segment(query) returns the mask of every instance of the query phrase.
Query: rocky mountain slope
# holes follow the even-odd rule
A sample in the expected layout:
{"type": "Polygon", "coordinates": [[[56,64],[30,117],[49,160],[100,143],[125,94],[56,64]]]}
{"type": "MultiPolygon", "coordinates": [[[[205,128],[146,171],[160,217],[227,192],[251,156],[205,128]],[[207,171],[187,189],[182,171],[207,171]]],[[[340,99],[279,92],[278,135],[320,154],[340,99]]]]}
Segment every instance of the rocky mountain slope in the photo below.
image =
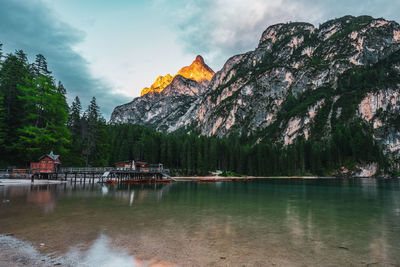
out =
{"type": "Polygon", "coordinates": [[[396,22],[372,18],[367,16],[357,17],[348,16],[329,21],[317,28],[307,23],[297,23],[279,24],[268,27],[263,33],[256,49],[244,54],[234,56],[227,61],[221,70],[216,73],[208,85],[204,85],[185,79],[171,83],[162,93],[135,99],[135,103],[116,108],[111,119],[112,124],[130,122],[152,126],[157,129],[170,132],[179,129],[193,130],[203,135],[220,137],[232,134],[244,135],[256,142],[264,140],[290,145],[298,138],[322,140],[327,137],[340,126],[359,121],[368,126],[374,139],[383,145],[386,154],[396,161],[400,158],[400,25],[396,22]],[[175,100],[163,95],[164,91],[176,91],[174,98],[187,97],[190,101],[175,100]]]}
{"type": "Polygon", "coordinates": [[[116,107],[111,115],[110,123],[130,123],[150,126],[158,130],[165,131],[173,131],[179,128],[178,122],[192,107],[197,106],[193,104],[200,99],[207,87],[214,74],[213,70],[205,64],[204,60],[201,56],[197,56],[190,66],[183,67],[176,75],[172,76],[168,74],[165,76],[159,76],[150,88],[144,88],[141,93],[141,97],[135,98],[132,102],[116,107]]]}
{"type": "Polygon", "coordinates": [[[143,88],[141,92],[141,96],[145,95],[149,93],[161,93],[172,81],[174,77],[169,74],[166,75],[157,77],[156,81],[149,87],[147,87],[143,88]]]}
{"type": "Polygon", "coordinates": [[[160,93],[172,82],[175,77],[179,75],[184,77],[184,78],[193,80],[197,82],[204,83],[204,85],[208,84],[212,78],[215,73],[210,67],[206,65],[203,58],[199,54],[191,65],[181,68],[176,75],[172,76],[168,74],[164,76],[159,76],[153,84],[148,88],[144,88],[141,92],[141,96],[150,93],[160,93]]]}

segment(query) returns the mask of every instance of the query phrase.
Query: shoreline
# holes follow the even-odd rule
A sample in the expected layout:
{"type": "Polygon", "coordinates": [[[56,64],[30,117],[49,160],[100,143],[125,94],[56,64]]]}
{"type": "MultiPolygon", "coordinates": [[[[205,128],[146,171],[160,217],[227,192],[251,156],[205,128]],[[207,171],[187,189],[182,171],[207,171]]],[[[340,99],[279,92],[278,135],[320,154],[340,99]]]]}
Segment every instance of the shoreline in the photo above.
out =
{"type": "Polygon", "coordinates": [[[0,234],[0,265],[3,266],[54,266],[56,265],[73,266],[73,262],[68,262],[62,257],[53,257],[41,253],[33,246],[31,242],[21,240],[15,237],[11,233],[7,234],[0,234]]]}
{"type": "MultiPolygon", "coordinates": [[[[322,176],[324,177],[318,176],[265,176],[261,177],[257,176],[242,176],[244,177],[230,176],[225,177],[221,176],[175,176],[171,178],[179,182],[184,181],[191,181],[206,180],[213,179],[216,181],[222,181],[230,179],[241,181],[239,180],[268,179],[304,179],[308,180],[317,179],[340,179],[339,177],[329,176],[322,176]]],[[[364,177],[367,178],[376,178],[374,177],[364,177]]],[[[363,178],[361,177],[356,177],[359,178],[363,178]]]]}
{"type": "MultiPolygon", "coordinates": [[[[176,182],[228,182],[232,181],[233,182],[269,179],[297,180],[322,180],[345,179],[353,178],[358,179],[391,179],[400,178],[400,177],[393,177],[389,178],[381,177],[346,177],[324,176],[267,176],[263,177],[255,176],[242,176],[244,177],[229,176],[225,177],[221,176],[174,176],[170,178],[176,182]]],[[[71,180],[45,180],[35,179],[33,183],[32,183],[30,178],[0,178],[0,187],[3,186],[43,185],[64,184],[71,183],[71,180]]],[[[76,182],[81,183],[84,179],[79,177],[76,182]]],[[[96,183],[100,180],[96,177],[95,181],[96,183]]]]}
{"type": "Polygon", "coordinates": [[[33,183],[32,183],[31,179],[24,179],[18,178],[20,179],[4,178],[0,178],[0,186],[20,185],[41,185],[58,184],[62,184],[67,183],[67,181],[55,180],[41,180],[35,179],[33,183]]]}
{"type": "MultiPolygon", "coordinates": [[[[109,253],[111,254],[108,260],[103,257],[103,255],[90,256],[90,248],[87,252],[82,251],[78,251],[70,249],[66,254],[60,254],[56,252],[44,253],[40,252],[30,241],[23,240],[16,237],[11,233],[6,234],[0,234],[0,266],[84,266],[96,266],[100,261],[106,266],[118,265],[122,266],[153,267],[170,267],[179,266],[173,263],[154,259],[146,260],[140,259],[133,255],[127,254],[123,252],[115,254],[116,248],[108,248],[110,249],[109,253]]],[[[104,243],[104,237],[100,236],[98,240],[102,240],[104,243]]]]}

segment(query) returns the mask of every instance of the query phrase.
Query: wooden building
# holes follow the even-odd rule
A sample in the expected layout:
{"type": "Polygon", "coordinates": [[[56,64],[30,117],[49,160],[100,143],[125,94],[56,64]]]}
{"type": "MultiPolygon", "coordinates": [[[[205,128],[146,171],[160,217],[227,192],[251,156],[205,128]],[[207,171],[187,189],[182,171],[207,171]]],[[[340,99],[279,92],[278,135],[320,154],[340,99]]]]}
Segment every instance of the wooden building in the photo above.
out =
{"type": "Polygon", "coordinates": [[[147,164],[139,169],[141,170],[139,171],[144,172],[162,172],[163,168],[163,164],[147,164]]]}
{"type": "Polygon", "coordinates": [[[50,153],[39,158],[39,162],[31,162],[30,167],[32,174],[49,173],[57,173],[59,172],[61,167],[61,163],[60,156],[54,154],[52,150],[50,153]]]}
{"type": "Polygon", "coordinates": [[[119,169],[133,169],[134,171],[135,167],[135,161],[131,160],[129,161],[123,161],[115,163],[116,168],[119,169]]]}
{"type": "Polygon", "coordinates": [[[123,161],[115,163],[116,168],[119,169],[127,169],[134,170],[138,172],[162,172],[163,168],[163,164],[150,164],[146,162],[140,161],[128,160],[130,161],[123,161]]]}

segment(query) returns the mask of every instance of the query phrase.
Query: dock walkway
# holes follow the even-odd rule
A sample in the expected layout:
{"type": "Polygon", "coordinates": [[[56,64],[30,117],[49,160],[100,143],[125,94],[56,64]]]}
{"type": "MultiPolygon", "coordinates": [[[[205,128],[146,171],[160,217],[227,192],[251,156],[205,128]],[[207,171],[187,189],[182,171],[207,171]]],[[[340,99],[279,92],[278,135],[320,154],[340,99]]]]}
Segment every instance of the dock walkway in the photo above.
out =
{"type": "Polygon", "coordinates": [[[102,183],[108,182],[115,183],[120,183],[125,181],[164,180],[170,180],[171,178],[168,174],[168,170],[158,168],[150,169],[146,169],[145,171],[135,170],[130,168],[100,167],[87,167],[83,168],[67,167],[63,167],[56,172],[36,173],[32,174],[36,179],[65,180],[77,181],[78,178],[81,183],[82,181],[86,184],[86,179],[88,179],[89,183],[95,181],[95,179],[102,183]]]}

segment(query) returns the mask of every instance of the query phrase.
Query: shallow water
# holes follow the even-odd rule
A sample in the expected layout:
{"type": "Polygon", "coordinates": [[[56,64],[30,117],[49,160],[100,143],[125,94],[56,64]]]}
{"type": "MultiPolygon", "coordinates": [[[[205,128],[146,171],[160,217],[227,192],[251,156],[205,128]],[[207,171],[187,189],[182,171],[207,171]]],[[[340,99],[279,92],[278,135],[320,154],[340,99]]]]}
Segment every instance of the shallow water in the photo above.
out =
{"type": "Polygon", "coordinates": [[[270,265],[293,266],[349,265],[364,266],[369,264],[386,265],[400,265],[400,179],[388,180],[362,179],[336,180],[310,180],[264,179],[250,182],[221,182],[213,184],[198,184],[193,182],[146,186],[112,186],[68,184],[37,186],[0,186],[0,234],[11,233],[17,238],[31,242],[41,253],[55,253],[50,255],[74,256],[90,265],[97,266],[111,258],[121,266],[123,262],[134,265],[133,258],[169,262],[184,266],[266,266],[270,265]]]}

